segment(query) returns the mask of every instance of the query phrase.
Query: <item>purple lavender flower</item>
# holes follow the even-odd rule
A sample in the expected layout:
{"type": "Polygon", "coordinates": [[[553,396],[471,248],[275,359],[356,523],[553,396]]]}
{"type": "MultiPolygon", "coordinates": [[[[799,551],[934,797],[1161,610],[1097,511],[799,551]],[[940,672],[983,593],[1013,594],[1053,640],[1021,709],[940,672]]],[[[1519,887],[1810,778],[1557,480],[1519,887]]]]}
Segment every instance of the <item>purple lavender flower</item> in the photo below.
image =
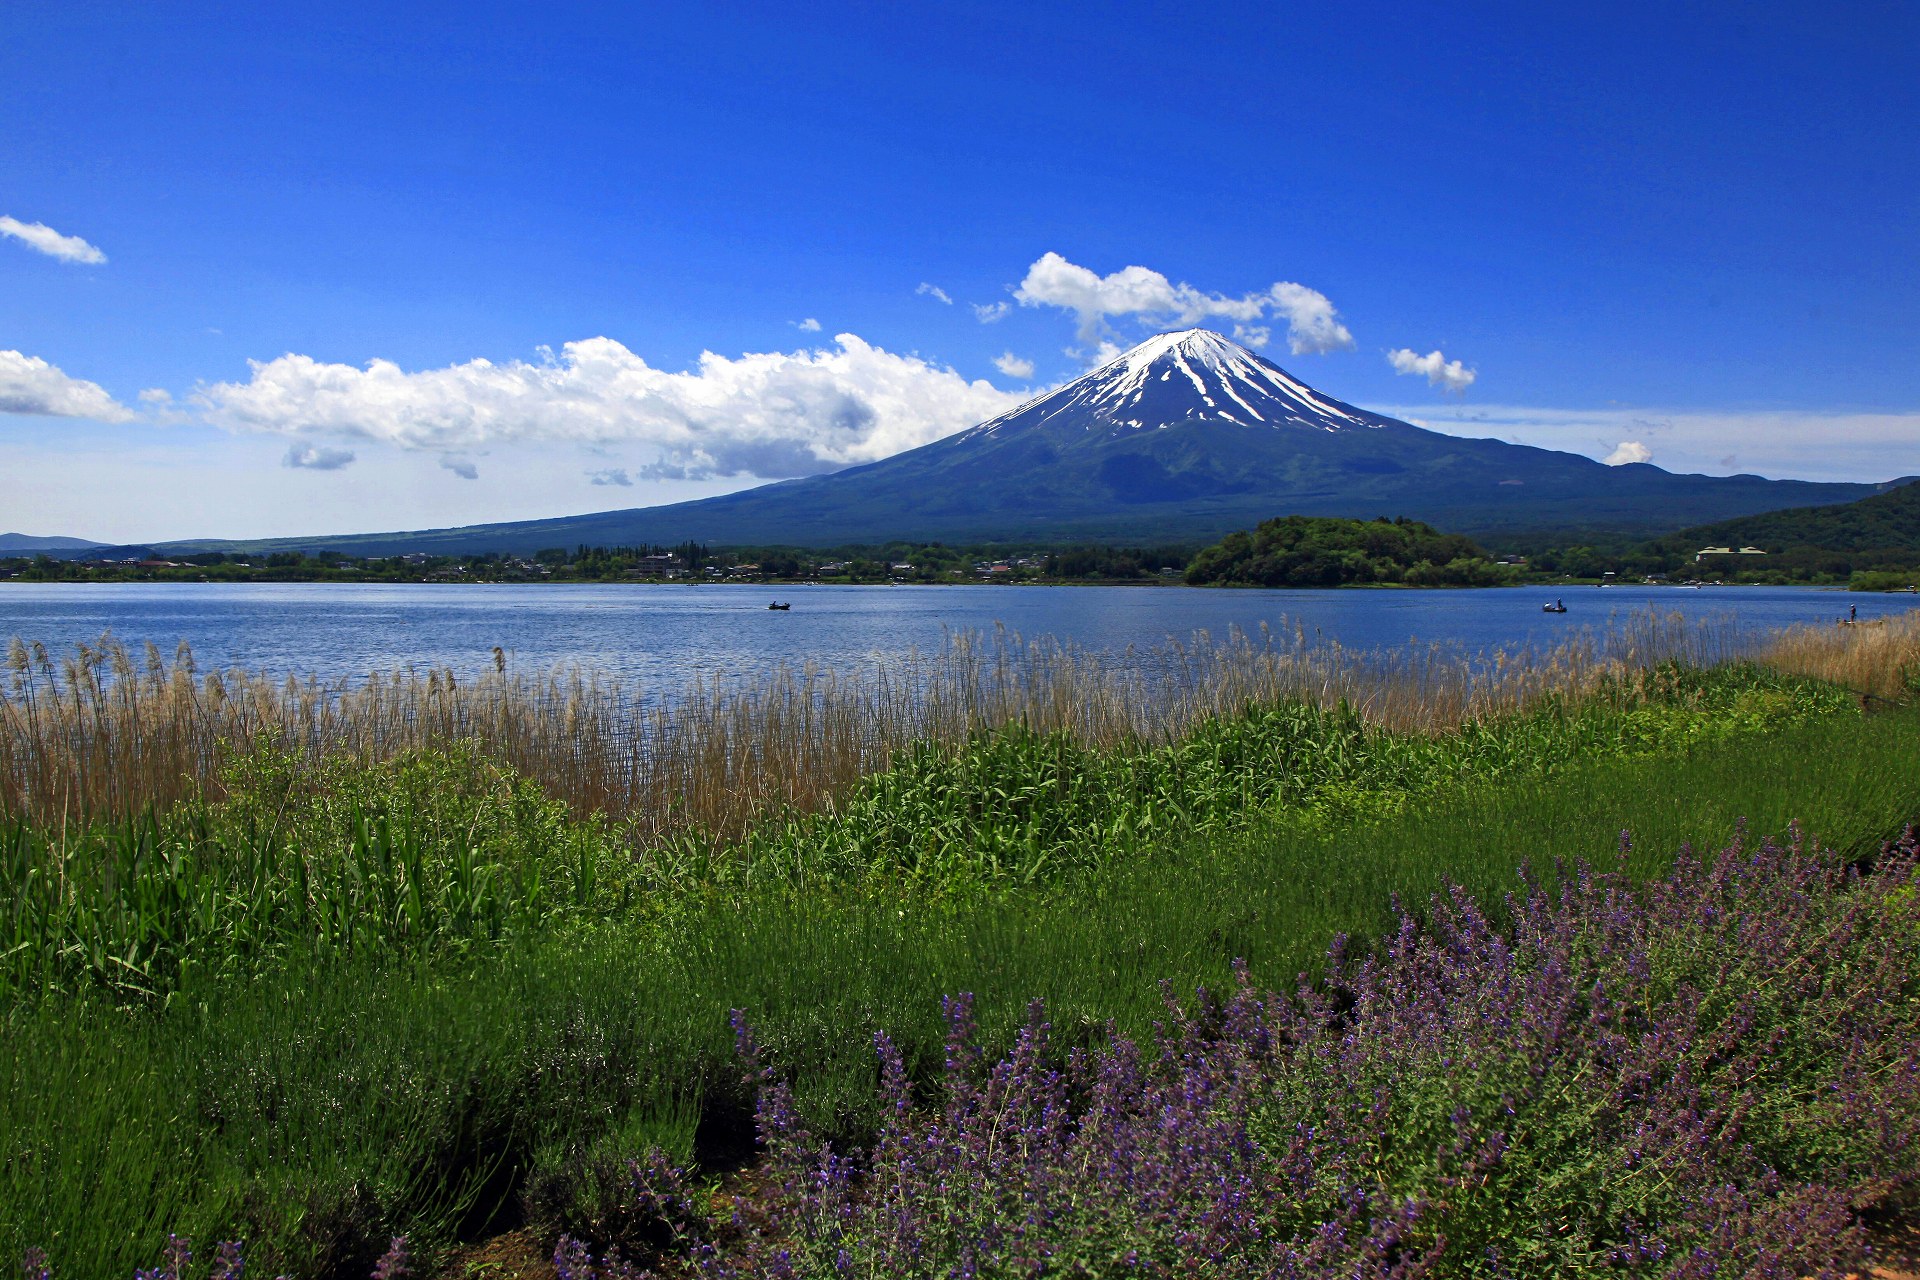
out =
{"type": "Polygon", "coordinates": [[[603,1259],[596,1262],[587,1243],[563,1235],[556,1246],[553,1261],[558,1280],[646,1280],[650,1273],[634,1267],[623,1259],[617,1249],[611,1250],[603,1259]]]}
{"type": "Polygon", "coordinates": [[[181,1280],[192,1258],[191,1241],[185,1238],[170,1233],[163,1263],[158,1267],[136,1271],[134,1280],[181,1280]]]}
{"type": "Polygon", "coordinates": [[[1431,1272],[1809,1275],[1858,1262],[1864,1243],[1849,1199],[1865,1187],[1920,1183],[1920,910],[1910,837],[1867,879],[1800,845],[1754,847],[1740,837],[1716,858],[1681,857],[1668,877],[1647,885],[1585,867],[1526,882],[1496,920],[1462,891],[1441,895],[1362,955],[1335,944],[1327,984],[1281,997],[1258,992],[1242,966],[1229,992],[1174,999],[1147,1045],[1114,1036],[1104,1051],[1057,1056],[1039,1005],[1002,1059],[982,1054],[969,996],[948,1000],[945,1066],[938,1106],[914,1109],[900,1050],[877,1035],[883,1126],[870,1150],[845,1155],[807,1136],[742,1018],[735,1025],[753,1083],[769,1173],[736,1210],[737,1238],[695,1252],[701,1276],[1241,1275],[1399,1277],[1431,1272]]]}
{"type": "Polygon", "coordinates": [[[217,1244],[215,1261],[208,1280],[241,1280],[244,1275],[245,1267],[241,1243],[237,1241],[227,1241],[217,1244]]]}
{"type": "Polygon", "coordinates": [[[392,1237],[387,1251],[378,1261],[372,1273],[372,1280],[398,1280],[411,1274],[410,1255],[405,1234],[392,1237]]]}

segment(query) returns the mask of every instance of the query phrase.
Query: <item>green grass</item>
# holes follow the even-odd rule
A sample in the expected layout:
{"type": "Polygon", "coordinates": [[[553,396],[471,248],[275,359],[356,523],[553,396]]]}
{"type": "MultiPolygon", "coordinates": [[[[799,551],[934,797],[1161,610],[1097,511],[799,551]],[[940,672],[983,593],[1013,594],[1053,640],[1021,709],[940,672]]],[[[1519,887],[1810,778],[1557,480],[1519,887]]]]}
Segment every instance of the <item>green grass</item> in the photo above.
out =
{"type": "Polygon", "coordinates": [[[333,762],[310,772],[288,754],[267,749],[231,762],[225,774],[226,802],[187,804],[161,815],[61,832],[15,824],[0,831],[0,991],[0,996],[100,987],[127,1001],[166,997],[192,972],[239,978],[315,948],[324,954],[397,956],[469,949],[633,910],[637,891],[635,862],[604,820],[578,821],[528,779],[503,771],[469,742],[457,741],[438,752],[409,754],[370,767],[333,762]]]}
{"type": "Polygon", "coordinates": [[[720,850],[686,839],[653,854],[679,878],[745,884],[772,878],[798,884],[904,877],[920,885],[1034,885],[1072,878],[1191,836],[1225,837],[1256,828],[1276,815],[1337,823],[1398,814],[1410,805],[1483,781],[1542,781],[1583,760],[1656,755],[1773,733],[1825,717],[1854,715],[1854,698],[1833,686],[1744,664],[1701,670],[1668,663],[1571,703],[1550,703],[1526,714],[1466,723],[1456,732],[1434,736],[1390,732],[1369,725],[1347,706],[1325,709],[1301,703],[1247,708],[1237,717],[1204,720],[1185,738],[1168,746],[1101,752],[1059,734],[1037,734],[1018,728],[977,735],[956,752],[923,745],[867,779],[831,812],[770,821],[720,850]]]}
{"type": "Polygon", "coordinates": [[[1291,703],[1203,721],[1178,743],[1097,751],[1062,733],[1040,734],[1015,726],[948,748],[925,743],[905,752],[827,812],[776,816],[731,843],[687,835],[630,851],[627,833],[598,818],[579,822],[526,778],[508,773],[468,741],[370,766],[331,763],[312,771],[287,753],[265,750],[229,763],[219,804],[192,802],[164,815],[66,832],[0,827],[0,997],[99,987],[126,1001],[165,999],[193,972],[240,978],[306,953],[397,957],[465,951],[601,920],[681,914],[708,900],[781,885],[846,893],[867,885],[960,897],[1016,892],[1073,882],[1194,838],[1229,840],[1282,816],[1297,824],[1363,824],[1484,782],[1541,784],[1587,759],[1658,755],[1857,714],[1844,690],[1744,664],[1702,671],[1668,664],[1578,700],[1466,726],[1448,735],[1395,734],[1369,725],[1350,708],[1291,703]]]}
{"type": "Polygon", "coordinates": [[[594,1153],[633,1152],[651,1142],[718,1161],[741,1136],[742,1100],[726,1013],[745,1008],[822,1131],[857,1138],[873,1123],[871,1032],[885,1027],[921,1070],[939,1058],[938,996],[970,989],[991,1039],[1008,1035],[1031,998],[1044,997],[1063,1044],[1099,1039],[1108,1020],[1137,1033],[1160,1012],[1157,982],[1223,984],[1237,956],[1268,986],[1314,969],[1337,933],[1363,941],[1390,923],[1394,895],[1416,903],[1451,882],[1496,900],[1523,862],[1617,858],[1627,828],[1631,870],[1662,870],[1680,844],[1722,845],[1744,818],[1752,835],[1784,833],[1792,821],[1838,851],[1869,851],[1920,810],[1920,714],[1903,711],[1864,718],[1851,712],[1767,719],[1765,732],[1720,732],[1706,719],[1654,714],[1641,754],[1577,752],[1548,769],[1480,769],[1386,805],[1268,809],[1237,830],[1184,831],[1060,877],[1042,893],[994,882],[963,891],[893,875],[759,879],[725,894],[689,897],[675,914],[605,916],[593,928],[544,927],[478,945],[409,951],[365,948],[308,959],[288,948],[243,982],[188,965],[167,1002],[127,1011],[123,994],[98,988],[11,1005],[0,1059],[0,1257],[41,1243],[67,1275],[125,1275],[157,1258],[167,1232],[251,1240],[250,1265],[264,1274],[361,1274],[396,1230],[429,1242],[480,1231],[525,1179],[577,1190],[594,1153]]]}

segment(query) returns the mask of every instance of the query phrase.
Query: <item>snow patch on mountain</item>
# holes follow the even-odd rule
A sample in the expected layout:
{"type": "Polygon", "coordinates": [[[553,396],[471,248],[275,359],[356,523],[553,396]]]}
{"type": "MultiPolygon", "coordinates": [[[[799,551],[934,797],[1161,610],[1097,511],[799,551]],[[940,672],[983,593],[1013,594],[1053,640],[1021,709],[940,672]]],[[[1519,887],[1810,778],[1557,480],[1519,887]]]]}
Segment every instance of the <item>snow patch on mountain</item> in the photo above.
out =
{"type": "Polygon", "coordinates": [[[990,436],[1079,421],[1086,432],[1164,429],[1189,423],[1215,421],[1243,426],[1339,431],[1378,425],[1378,420],[1321,395],[1274,364],[1212,330],[1193,328],[1153,336],[1076,380],[973,429],[959,437],[990,436]]]}

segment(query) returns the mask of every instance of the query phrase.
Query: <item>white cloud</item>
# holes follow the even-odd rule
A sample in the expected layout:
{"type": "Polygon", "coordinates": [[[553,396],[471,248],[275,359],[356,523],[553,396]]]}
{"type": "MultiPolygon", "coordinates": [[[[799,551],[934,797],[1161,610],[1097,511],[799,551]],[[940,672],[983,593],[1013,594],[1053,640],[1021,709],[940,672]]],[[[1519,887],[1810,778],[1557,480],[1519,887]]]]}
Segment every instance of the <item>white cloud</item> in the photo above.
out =
{"type": "Polygon", "coordinates": [[[892,354],[851,334],[839,334],[832,349],[726,357],[704,352],[695,371],[674,374],[654,368],[618,342],[604,337],[571,342],[539,363],[476,361],[410,373],[389,361],[373,360],[364,369],[293,354],[253,364],[249,381],[217,384],[197,391],[193,400],[211,423],[233,430],[296,436],[357,437],[411,449],[456,453],[514,441],[572,442],[587,446],[633,441],[658,447],[662,460],[637,474],[655,478],[792,477],[887,457],[991,418],[1020,402],[1020,397],[913,356],[892,354]]]}
{"type": "Polygon", "coordinates": [[[1638,443],[1659,455],[1659,465],[1673,472],[1717,474],[1744,472],[1778,478],[1844,481],[1879,481],[1920,472],[1920,409],[1903,412],[1854,412],[1815,410],[1655,410],[1624,408],[1575,409],[1504,405],[1440,408],[1430,404],[1368,407],[1433,430],[1466,437],[1488,437],[1604,459],[1620,440],[1638,443]]]}
{"type": "Polygon", "coordinates": [[[944,290],[937,286],[927,282],[920,282],[915,291],[916,295],[922,295],[931,296],[943,304],[949,306],[953,305],[953,300],[944,290]]]}
{"type": "Polygon", "coordinates": [[[1004,318],[1011,309],[1011,304],[1005,301],[999,301],[989,304],[970,304],[977,319],[983,324],[994,323],[1004,318]]]}
{"type": "Polygon", "coordinates": [[[340,470],[357,460],[354,451],[328,447],[295,444],[290,446],[283,459],[283,465],[289,468],[328,471],[340,470]]]}
{"type": "Polygon", "coordinates": [[[1477,372],[1469,369],[1459,360],[1447,361],[1438,349],[1423,356],[1407,348],[1388,351],[1387,358],[1396,373],[1424,375],[1431,386],[1440,387],[1449,392],[1461,393],[1477,379],[1477,372]]]}
{"type": "Polygon", "coordinates": [[[0,413],[82,418],[109,423],[127,422],[135,415],[95,383],[71,377],[45,360],[13,350],[0,350],[0,413]]]}
{"type": "Polygon", "coordinates": [[[1336,308],[1324,294],[1297,283],[1277,282],[1269,291],[1277,312],[1288,319],[1288,341],[1293,354],[1311,353],[1321,354],[1354,346],[1353,334],[1338,320],[1336,308]]]}
{"type": "Polygon", "coordinates": [[[64,261],[95,265],[105,264],[107,257],[100,249],[77,236],[64,235],[41,223],[24,223],[10,216],[0,216],[0,234],[17,239],[39,252],[64,261]]]}
{"type": "Polygon", "coordinates": [[[138,399],[144,403],[156,405],[166,405],[171,403],[172,399],[171,393],[161,388],[150,388],[141,390],[138,394],[138,399]]]}
{"type": "Polygon", "coordinates": [[[473,481],[479,479],[479,473],[476,465],[472,460],[460,455],[443,455],[439,463],[440,467],[465,480],[473,481]]]}
{"type": "Polygon", "coordinates": [[[1232,335],[1235,340],[1254,348],[1264,348],[1271,340],[1271,330],[1269,326],[1235,324],[1232,335]]]}
{"type": "Polygon", "coordinates": [[[587,473],[590,483],[595,486],[608,486],[631,487],[633,482],[627,470],[623,468],[606,468],[587,473]]]}
{"type": "Polygon", "coordinates": [[[1009,351],[994,359],[993,363],[1002,373],[1010,377],[1022,379],[1031,379],[1035,370],[1034,362],[1018,357],[1009,351]]]}
{"type": "Polygon", "coordinates": [[[1644,443],[1637,441],[1622,441],[1601,461],[1607,466],[1615,466],[1650,462],[1653,456],[1651,451],[1644,443]]]}
{"type": "Polygon", "coordinates": [[[1267,290],[1236,298],[1202,291],[1184,283],[1175,284],[1158,271],[1131,265],[1104,277],[1049,250],[1032,264],[1013,296],[1022,306],[1052,306],[1075,312],[1080,342],[1096,346],[1111,339],[1106,320],[1115,316],[1140,316],[1188,326],[1222,318],[1248,325],[1271,316],[1287,320],[1289,347],[1295,354],[1322,353],[1353,346],[1353,336],[1339,320],[1333,304],[1323,294],[1294,282],[1278,282],[1267,290]]]}
{"type": "Polygon", "coordinates": [[[796,327],[803,332],[819,332],[822,326],[816,318],[808,317],[796,323],[796,327]]]}

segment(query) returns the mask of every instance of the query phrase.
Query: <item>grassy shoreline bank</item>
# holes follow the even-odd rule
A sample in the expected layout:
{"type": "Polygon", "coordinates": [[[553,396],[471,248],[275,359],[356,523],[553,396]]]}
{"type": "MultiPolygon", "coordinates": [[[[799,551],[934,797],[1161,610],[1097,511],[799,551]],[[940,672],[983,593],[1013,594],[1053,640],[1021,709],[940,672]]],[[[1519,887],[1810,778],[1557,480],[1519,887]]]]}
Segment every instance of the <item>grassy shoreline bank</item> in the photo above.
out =
{"type": "Polygon", "coordinates": [[[1394,937],[1396,901],[1418,907],[1456,885],[1501,922],[1523,864],[1548,879],[1582,860],[1645,884],[1670,873],[1677,850],[1800,835],[1832,866],[1873,855],[1920,811],[1920,713],[1900,705],[1917,648],[1887,627],[1877,634],[1785,636],[1760,665],[1601,667],[1566,661],[1495,688],[1435,680],[1397,700],[1338,663],[1292,674],[1266,709],[1200,710],[1157,742],[1119,731],[1124,696],[1099,714],[1033,678],[1020,708],[1072,708],[1066,725],[977,720],[937,750],[900,750],[823,803],[752,819],[718,842],[585,817],[475,743],[328,766],[276,749],[228,760],[224,791],[155,815],[147,845],[77,831],[17,824],[8,880],[16,930],[0,1072],[0,1252],[48,1247],[66,1275],[124,1274],[159,1257],[167,1234],[249,1239],[249,1263],[306,1275],[365,1275],[392,1234],[409,1233],[421,1255],[524,1222],[579,1235],[625,1186],[626,1160],[657,1144],[676,1163],[723,1171],[754,1155],[753,1090],[742,1084],[728,1012],[744,1010],[799,1119],[818,1137],[859,1145],[886,1130],[872,1037],[887,1034],[915,1088],[931,1088],[947,1051],[939,999],[968,990],[985,1053],[1015,1044],[1029,1000],[1046,1000],[1054,1055],[1145,1037],[1166,1013],[1158,983],[1231,989],[1238,960],[1257,988],[1285,990],[1323,968],[1336,936],[1356,955],[1394,937]],[[20,907],[57,882],[77,892],[50,896],[32,937],[20,907]]]}

